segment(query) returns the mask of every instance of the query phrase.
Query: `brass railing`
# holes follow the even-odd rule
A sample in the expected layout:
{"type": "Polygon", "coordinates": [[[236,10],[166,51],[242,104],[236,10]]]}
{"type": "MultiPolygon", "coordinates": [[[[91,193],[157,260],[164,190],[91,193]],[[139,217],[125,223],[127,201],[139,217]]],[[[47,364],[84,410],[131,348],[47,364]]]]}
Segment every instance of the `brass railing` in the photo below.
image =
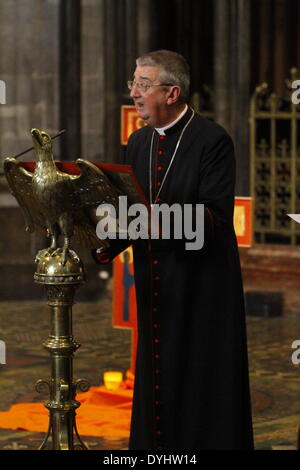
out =
{"type": "Polygon", "coordinates": [[[297,69],[293,68],[291,72],[291,79],[286,80],[286,93],[284,97],[280,97],[268,91],[268,85],[264,83],[256,87],[250,103],[250,162],[251,172],[250,179],[251,195],[254,200],[254,226],[255,242],[260,243],[279,243],[296,245],[300,243],[300,236],[299,225],[292,221],[286,214],[300,212],[300,105],[293,104],[291,98],[292,90],[292,83],[297,77],[297,69]]]}

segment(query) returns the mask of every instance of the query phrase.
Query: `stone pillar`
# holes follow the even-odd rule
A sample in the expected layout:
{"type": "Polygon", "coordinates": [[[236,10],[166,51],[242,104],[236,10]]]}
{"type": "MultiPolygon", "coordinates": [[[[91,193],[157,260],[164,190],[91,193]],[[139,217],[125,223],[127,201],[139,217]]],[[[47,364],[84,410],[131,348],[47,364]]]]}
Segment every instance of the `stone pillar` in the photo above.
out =
{"type": "Polygon", "coordinates": [[[151,15],[152,7],[151,0],[126,0],[121,2],[118,0],[103,0],[102,9],[104,20],[104,85],[105,89],[104,106],[105,114],[104,130],[105,138],[104,149],[105,159],[112,162],[119,162],[123,160],[124,149],[120,144],[120,110],[122,104],[130,104],[131,102],[126,84],[127,80],[131,78],[135,68],[135,60],[138,55],[149,50],[147,44],[151,42],[151,15]]]}
{"type": "MultiPolygon", "coordinates": [[[[125,5],[124,27],[125,41],[125,50],[123,67],[124,67],[122,88],[125,92],[125,96],[129,96],[129,91],[126,84],[128,79],[131,79],[133,72],[135,68],[135,60],[138,55],[138,32],[141,26],[140,22],[141,20],[139,16],[139,8],[136,0],[126,0],[125,5]]],[[[143,27],[144,26],[144,22],[142,22],[143,27]]],[[[147,25],[147,20],[145,22],[147,25]]]]}
{"type": "MultiPolygon", "coordinates": [[[[299,48],[300,41],[300,29],[298,26],[297,31],[297,41],[296,43],[298,46],[296,50],[296,62],[299,74],[300,72],[300,46],[299,48]]],[[[296,14],[296,24],[299,25],[300,23],[300,2],[297,2],[296,7],[295,16],[296,14]]]]}
{"type": "Polygon", "coordinates": [[[60,0],[60,62],[59,60],[60,79],[59,87],[60,93],[60,125],[61,129],[67,129],[66,134],[60,139],[61,153],[62,160],[73,160],[80,156],[81,146],[80,90],[80,43],[81,39],[80,34],[80,21],[81,15],[80,0],[60,0]]]}
{"type": "MultiPolygon", "coordinates": [[[[274,91],[280,96],[284,96],[285,92],[285,80],[288,75],[287,64],[288,50],[289,46],[288,29],[287,30],[288,25],[286,13],[286,0],[276,0],[274,7],[274,22],[273,26],[276,33],[274,36],[273,52],[273,56],[271,60],[276,64],[276,69],[274,69],[274,91]]],[[[300,47],[295,44],[294,47],[300,47]]]]}
{"type": "Polygon", "coordinates": [[[138,32],[137,30],[138,38],[137,45],[138,49],[137,54],[140,55],[149,52],[154,49],[155,45],[155,41],[153,27],[154,6],[154,2],[150,0],[140,0],[137,2],[138,24],[138,32]]]}
{"type": "Polygon", "coordinates": [[[94,161],[98,161],[108,159],[108,155],[105,154],[104,145],[106,138],[104,126],[105,124],[105,96],[106,92],[104,80],[105,69],[104,64],[104,58],[105,48],[104,37],[105,21],[103,13],[103,0],[81,0],[81,108],[81,157],[94,161]]]}
{"type": "Polygon", "coordinates": [[[215,120],[221,125],[226,128],[228,132],[231,132],[231,109],[229,105],[230,101],[230,8],[230,2],[227,0],[214,0],[214,71],[215,111],[215,120]]]}
{"type": "Polygon", "coordinates": [[[249,0],[237,0],[236,5],[236,37],[234,41],[236,49],[236,61],[234,74],[236,81],[231,89],[232,97],[235,97],[232,118],[232,125],[233,137],[235,144],[237,168],[236,171],[237,176],[236,185],[236,194],[240,196],[245,196],[249,195],[249,179],[250,173],[249,150],[249,112],[250,90],[250,4],[249,0]]]}
{"type": "MultiPolygon", "coordinates": [[[[58,35],[58,0],[49,1],[43,0],[29,0],[22,2],[15,0],[1,0],[0,5],[0,79],[6,82],[6,104],[0,105],[0,161],[6,156],[12,156],[31,146],[32,144],[30,133],[31,127],[38,127],[46,130],[52,135],[58,131],[58,35]]],[[[32,160],[34,156],[32,152],[21,158],[25,160],[32,160]]],[[[55,153],[58,149],[57,140],[55,142],[55,153]]]]}
{"type": "Polygon", "coordinates": [[[104,32],[104,86],[105,90],[104,105],[104,132],[105,138],[104,147],[105,159],[111,162],[119,161],[120,147],[120,106],[121,102],[120,91],[120,72],[119,63],[124,54],[124,43],[121,44],[121,29],[124,28],[118,9],[121,3],[117,0],[104,0],[103,4],[104,32]]]}
{"type": "Polygon", "coordinates": [[[271,0],[265,0],[259,4],[259,10],[254,14],[258,15],[258,22],[259,44],[258,59],[259,57],[259,67],[257,71],[259,75],[258,76],[259,78],[256,84],[261,83],[267,80],[271,73],[271,65],[272,41],[271,33],[272,29],[272,9],[271,0]]]}
{"type": "Polygon", "coordinates": [[[215,44],[214,71],[215,105],[215,120],[226,128],[233,139],[235,145],[237,164],[237,172],[236,195],[249,195],[249,180],[248,119],[250,92],[249,88],[250,66],[250,5],[249,0],[215,0],[214,6],[215,10],[214,17],[215,44]]]}

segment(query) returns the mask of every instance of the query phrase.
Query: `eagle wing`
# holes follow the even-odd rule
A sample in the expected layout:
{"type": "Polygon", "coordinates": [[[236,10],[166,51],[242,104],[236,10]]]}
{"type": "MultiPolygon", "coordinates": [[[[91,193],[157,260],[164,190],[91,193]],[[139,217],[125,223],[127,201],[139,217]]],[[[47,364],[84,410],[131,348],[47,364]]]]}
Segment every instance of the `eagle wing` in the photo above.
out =
{"type": "Polygon", "coordinates": [[[96,166],[92,163],[84,159],[78,158],[75,163],[80,167],[81,173],[79,176],[71,180],[72,188],[72,194],[74,198],[74,202],[82,207],[88,208],[93,207],[93,208],[98,207],[98,205],[104,202],[110,203],[114,206],[118,204],[118,198],[121,193],[110,181],[101,169],[96,166]]]}
{"type": "Polygon", "coordinates": [[[34,196],[32,188],[32,178],[33,174],[21,167],[16,159],[8,157],[4,162],[4,171],[11,193],[17,200],[21,208],[25,221],[27,231],[32,232],[37,228],[41,228],[46,230],[46,221],[44,216],[39,209],[36,199],[34,196]]]}
{"type": "Polygon", "coordinates": [[[74,220],[75,234],[79,239],[82,244],[89,248],[97,248],[100,244],[105,245],[108,243],[103,240],[99,240],[96,234],[96,227],[98,220],[96,216],[96,210],[99,205],[104,202],[109,203],[116,207],[118,206],[119,197],[121,193],[110,181],[101,169],[84,159],[76,159],[76,163],[79,167],[81,171],[80,176],[72,177],[69,181],[70,197],[71,197],[74,220]]]}

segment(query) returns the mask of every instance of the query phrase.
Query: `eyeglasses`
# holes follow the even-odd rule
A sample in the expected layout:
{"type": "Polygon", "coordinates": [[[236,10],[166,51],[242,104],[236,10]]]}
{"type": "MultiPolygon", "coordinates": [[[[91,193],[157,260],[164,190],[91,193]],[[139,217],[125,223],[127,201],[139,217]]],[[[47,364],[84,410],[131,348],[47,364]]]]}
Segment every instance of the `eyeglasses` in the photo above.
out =
{"type": "Polygon", "coordinates": [[[138,89],[140,91],[144,93],[148,91],[148,89],[154,86],[173,86],[173,84],[167,83],[154,84],[150,84],[145,82],[138,82],[130,80],[130,81],[127,82],[128,89],[131,90],[136,86],[138,89]]]}

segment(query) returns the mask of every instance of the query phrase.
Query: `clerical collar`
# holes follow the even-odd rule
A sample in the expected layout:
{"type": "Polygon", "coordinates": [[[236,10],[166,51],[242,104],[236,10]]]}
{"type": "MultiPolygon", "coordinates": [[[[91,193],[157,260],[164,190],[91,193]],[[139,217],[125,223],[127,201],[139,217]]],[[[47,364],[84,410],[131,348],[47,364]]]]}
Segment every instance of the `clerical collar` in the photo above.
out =
{"type": "Polygon", "coordinates": [[[155,129],[160,135],[164,135],[166,134],[165,131],[169,129],[179,122],[183,116],[184,116],[188,109],[188,105],[186,104],[184,109],[176,119],[170,124],[161,128],[155,128],[155,129]]]}

